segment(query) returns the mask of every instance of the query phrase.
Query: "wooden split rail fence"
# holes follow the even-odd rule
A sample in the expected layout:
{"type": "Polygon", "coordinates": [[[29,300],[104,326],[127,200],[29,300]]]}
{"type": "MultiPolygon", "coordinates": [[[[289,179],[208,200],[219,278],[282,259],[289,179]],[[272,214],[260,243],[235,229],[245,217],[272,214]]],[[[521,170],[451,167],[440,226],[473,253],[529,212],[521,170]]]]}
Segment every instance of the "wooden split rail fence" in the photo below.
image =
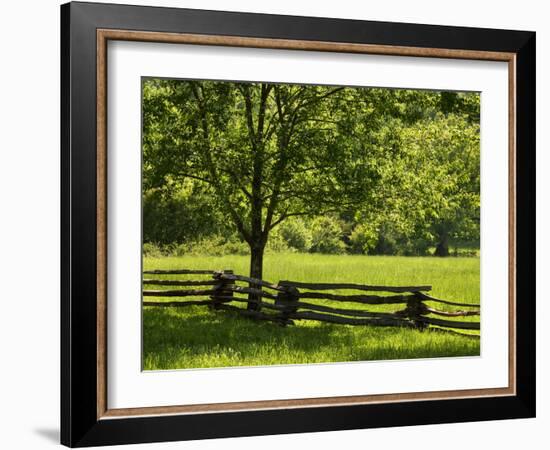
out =
{"type": "Polygon", "coordinates": [[[282,325],[293,324],[293,320],[308,320],[351,325],[393,326],[423,329],[427,328],[441,330],[480,330],[480,322],[453,320],[449,318],[481,315],[478,304],[462,303],[435,298],[425,293],[431,290],[431,286],[378,286],[347,283],[307,283],[281,280],[277,284],[236,274],[231,270],[216,271],[206,270],[183,269],[179,270],[158,270],[144,271],[143,286],[148,286],[143,291],[143,297],[169,297],[175,300],[150,301],[144,299],[143,306],[172,307],[184,307],[194,305],[206,306],[218,310],[230,310],[252,318],[276,322],[282,325]],[[404,305],[403,309],[392,312],[381,312],[346,307],[341,304],[350,302],[365,305],[404,305]],[[208,275],[207,278],[193,280],[183,279],[165,279],[163,275],[208,275]],[[346,294],[329,292],[328,291],[358,291],[362,293],[346,294]],[[446,310],[438,309],[432,304],[447,304],[446,310]],[[163,289],[150,289],[151,286],[161,286],[163,289]],[[323,304],[311,303],[317,301],[322,300],[323,304]]]}

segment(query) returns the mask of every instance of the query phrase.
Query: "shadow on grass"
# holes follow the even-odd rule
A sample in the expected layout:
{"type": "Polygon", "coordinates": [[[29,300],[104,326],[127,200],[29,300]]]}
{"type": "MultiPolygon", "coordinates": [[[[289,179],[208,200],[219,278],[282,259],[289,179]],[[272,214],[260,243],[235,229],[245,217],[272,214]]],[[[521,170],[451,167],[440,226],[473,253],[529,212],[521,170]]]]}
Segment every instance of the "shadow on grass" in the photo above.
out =
{"type": "Polygon", "coordinates": [[[251,320],[226,311],[214,311],[196,307],[184,308],[145,308],[143,312],[143,343],[145,370],[209,367],[246,366],[281,364],[379,360],[463,356],[479,355],[479,341],[461,337],[400,328],[363,326],[359,327],[345,326],[318,322],[285,327],[276,324],[251,320]]]}
{"type": "Polygon", "coordinates": [[[186,346],[191,354],[198,354],[203,352],[205,346],[214,346],[219,349],[224,347],[233,349],[238,348],[244,351],[248,347],[258,348],[264,346],[275,345],[283,339],[285,344],[295,350],[305,352],[312,352],[321,346],[330,345],[334,340],[331,336],[331,331],[333,327],[329,324],[320,324],[323,326],[306,327],[290,326],[286,327],[263,321],[257,321],[242,317],[232,312],[207,310],[197,311],[190,311],[182,314],[178,311],[172,311],[168,308],[157,308],[153,309],[145,309],[143,313],[144,341],[144,347],[148,350],[152,350],[151,346],[162,346],[161,350],[165,350],[167,346],[186,346]]]}

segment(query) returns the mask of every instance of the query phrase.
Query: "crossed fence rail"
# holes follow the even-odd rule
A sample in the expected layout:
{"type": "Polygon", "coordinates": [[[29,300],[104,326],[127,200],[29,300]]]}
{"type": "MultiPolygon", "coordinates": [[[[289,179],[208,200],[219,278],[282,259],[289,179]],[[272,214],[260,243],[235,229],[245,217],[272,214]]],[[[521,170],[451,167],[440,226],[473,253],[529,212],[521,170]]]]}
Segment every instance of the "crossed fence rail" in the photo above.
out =
{"type": "MultiPolygon", "coordinates": [[[[480,316],[479,304],[462,303],[435,298],[427,294],[432,286],[379,286],[348,283],[308,283],[292,281],[280,281],[276,283],[235,274],[230,270],[217,271],[211,270],[181,269],[177,270],[156,270],[144,271],[143,287],[160,286],[164,289],[143,289],[143,297],[169,297],[175,300],[152,301],[143,299],[143,306],[166,307],[185,307],[194,305],[205,306],[218,310],[229,310],[248,317],[275,322],[284,325],[293,324],[295,320],[307,320],[350,325],[395,326],[422,329],[427,328],[455,333],[459,330],[480,330],[480,322],[455,320],[449,318],[472,316],[480,316]],[[381,312],[350,308],[343,304],[351,303],[366,305],[404,305],[403,309],[392,312],[381,312]],[[196,280],[180,279],[164,279],[163,275],[193,275],[210,277],[196,280]],[[360,294],[342,294],[325,291],[350,291],[360,291],[360,294]],[[447,310],[438,309],[434,304],[447,305],[447,310]],[[312,303],[308,300],[324,300],[323,304],[312,303]],[[246,308],[242,307],[243,302],[247,304],[246,308]]],[[[466,336],[479,337],[475,333],[466,336]]]]}

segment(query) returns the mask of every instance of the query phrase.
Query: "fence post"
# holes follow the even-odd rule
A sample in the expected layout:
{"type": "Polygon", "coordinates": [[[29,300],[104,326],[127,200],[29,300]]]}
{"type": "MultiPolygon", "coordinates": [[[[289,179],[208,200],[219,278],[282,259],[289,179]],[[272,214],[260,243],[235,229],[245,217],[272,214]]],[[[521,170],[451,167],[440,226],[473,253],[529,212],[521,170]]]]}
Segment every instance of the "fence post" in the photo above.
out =
{"type": "Polygon", "coordinates": [[[217,310],[220,309],[220,304],[230,302],[232,301],[226,297],[233,297],[233,291],[226,288],[229,286],[235,285],[235,280],[226,280],[221,278],[221,275],[226,274],[231,275],[235,272],[227,269],[220,272],[214,272],[213,278],[220,283],[215,286],[215,293],[212,294],[210,298],[214,303],[213,308],[217,310]]]}
{"type": "Polygon", "coordinates": [[[296,304],[299,300],[299,291],[296,287],[289,285],[282,284],[279,281],[278,285],[284,288],[286,291],[277,293],[277,298],[275,301],[275,305],[283,307],[280,312],[281,325],[285,326],[288,324],[293,324],[294,322],[290,319],[290,315],[296,312],[298,308],[296,304]]]}
{"type": "Polygon", "coordinates": [[[420,320],[421,316],[427,314],[426,306],[424,305],[422,297],[420,296],[418,292],[415,292],[413,297],[407,301],[407,306],[404,312],[405,312],[408,318],[413,321],[417,329],[423,330],[427,327],[426,323],[420,320]]]}

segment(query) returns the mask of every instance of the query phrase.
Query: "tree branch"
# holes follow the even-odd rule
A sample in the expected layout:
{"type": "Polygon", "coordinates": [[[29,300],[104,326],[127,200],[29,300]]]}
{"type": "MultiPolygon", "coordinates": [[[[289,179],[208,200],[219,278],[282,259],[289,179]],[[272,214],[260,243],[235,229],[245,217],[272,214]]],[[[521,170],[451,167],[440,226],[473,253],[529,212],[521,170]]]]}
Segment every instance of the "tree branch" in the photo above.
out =
{"type": "Polygon", "coordinates": [[[284,213],[275,221],[271,225],[270,231],[274,228],[289,217],[300,216],[320,216],[324,214],[335,213],[339,212],[343,209],[340,207],[335,208],[320,210],[317,209],[313,210],[298,211],[289,213],[284,213]]]}
{"type": "Polygon", "coordinates": [[[206,109],[198,87],[196,82],[190,82],[191,87],[198,106],[203,130],[204,140],[204,155],[206,159],[206,165],[212,181],[212,185],[228,211],[237,228],[245,240],[250,243],[251,241],[251,235],[245,227],[244,224],[231,203],[223,188],[220,184],[218,174],[212,158],[210,144],[208,123],[206,109]]]}
{"type": "Polygon", "coordinates": [[[253,150],[255,150],[257,145],[256,138],[257,140],[256,134],[254,128],[252,99],[250,93],[250,85],[246,84],[239,87],[245,101],[246,116],[246,120],[250,142],[253,150]]]}
{"type": "Polygon", "coordinates": [[[301,109],[312,104],[317,102],[345,89],[345,87],[338,87],[320,96],[315,96],[310,100],[303,103],[302,103],[296,107],[296,110],[301,109]]]}

